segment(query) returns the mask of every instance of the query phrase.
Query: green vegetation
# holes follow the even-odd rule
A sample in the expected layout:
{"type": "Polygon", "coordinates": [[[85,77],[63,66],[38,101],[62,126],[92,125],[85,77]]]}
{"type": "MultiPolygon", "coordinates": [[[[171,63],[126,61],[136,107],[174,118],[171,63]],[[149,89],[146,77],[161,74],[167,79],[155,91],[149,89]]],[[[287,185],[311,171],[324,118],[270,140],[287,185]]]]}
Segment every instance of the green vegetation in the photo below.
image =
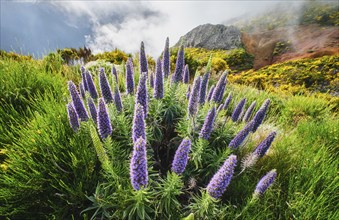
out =
{"type": "MultiPolygon", "coordinates": [[[[88,219],[92,218],[115,219],[136,219],[148,216],[153,219],[233,219],[339,219],[339,213],[337,205],[339,200],[338,153],[338,140],[339,122],[336,109],[325,97],[305,94],[291,95],[279,90],[284,89],[283,85],[313,90],[326,83],[326,90],[338,87],[332,87],[338,78],[338,56],[306,60],[292,61],[267,67],[257,72],[249,71],[239,75],[229,75],[228,79],[234,82],[255,85],[263,89],[270,90],[269,84],[280,85],[273,91],[263,91],[248,86],[229,83],[226,88],[225,96],[232,91],[234,97],[229,109],[218,114],[213,133],[208,146],[201,156],[203,165],[196,169],[193,159],[189,160],[187,169],[181,178],[166,172],[168,167],[159,174],[155,158],[154,146],[167,146],[172,153],[189,130],[189,122],[185,114],[187,108],[185,96],[187,85],[181,84],[173,90],[168,83],[165,84],[165,97],[161,100],[151,99],[147,121],[148,154],[150,178],[149,188],[133,192],[130,182],[128,168],[132,144],[130,136],[134,102],[133,97],[122,94],[124,113],[118,114],[113,104],[108,107],[111,118],[114,138],[105,142],[98,141],[92,120],[81,124],[80,130],[76,133],[70,128],[67,116],[66,105],[69,99],[66,82],[70,79],[77,83],[80,81],[79,67],[71,67],[64,65],[62,60],[55,56],[50,55],[42,60],[33,60],[10,55],[0,59],[0,147],[0,217],[14,219],[88,219]],[[229,142],[244,125],[243,123],[224,122],[225,117],[231,114],[235,104],[244,97],[248,98],[246,108],[253,101],[257,101],[256,111],[266,98],[270,98],[271,104],[267,117],[257,132],[251,135],[243,148],[235,152],[241,158],[256,147],[259,142],[273,130],[278,134],[268,154],[251,169],[234,178],[221,199],[216,201],[210,199],[203,189],[211,177],[231,152],[227,147],[229,142]],[[277,169],[278,175],[275,183],[260,200],[251,200],[253,191],[261,176],[273,168],[277,169]],[[106,158],[98,158],[96,152],[102,148],[106,150],[109,160],[104,170],[101,164],[106,158]],[[163,143],[159,143],[166,130],[173,132],[163,143]],[[256,74],[261,81],[254,81],[256,74]]],[[[202,50],[187,49],[186,56],[198,63],[196,69],[208,60],[209,54],[202,50]]],[[[210,106],[206,104],[200,108],[196,119],[197,127],[200,127],[210,106]]],[[[224,60],[222,51],[215,51],[213,57],[223,59],[230,67],[232,62],[224,60]]],[[[124,82],[124,73],[120,73],[118,82],[124,82]]],[[[214,64],[212,59],[212,68],[224,68],[214,64]]],[[[241,171],[236,168],[236,175],[241,171]]]]}

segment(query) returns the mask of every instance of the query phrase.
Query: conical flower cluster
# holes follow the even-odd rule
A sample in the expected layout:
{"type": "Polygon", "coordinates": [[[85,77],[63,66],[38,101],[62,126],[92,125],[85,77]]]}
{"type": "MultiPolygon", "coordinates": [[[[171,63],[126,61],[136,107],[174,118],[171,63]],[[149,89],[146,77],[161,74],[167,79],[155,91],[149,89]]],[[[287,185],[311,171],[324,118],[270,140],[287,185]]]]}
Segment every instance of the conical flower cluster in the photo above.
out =
{"type": "Polygon", "coordinates": [[[227,109],[232,100],[232,93],[229,93],[229,94],[224,103],[223,108],[225,111],[227,109]]]}
{"type": "Polygon", "coordinates": [[[217,199],[221,197],[225,191],[231,180],[233,176],[234,170],[236,166],[237,161],[237,157],[234,155],[230,155],[228,158],[217,172],[210,181],[207,187],[207,191],[210,196],[217,199]]]}
{"type": "Polygon", "coordinates": [[[81,69],[82,79],[82,84],[84,88],[85,91],[88,91],[88,87],[86,77],[86,70],[84,66],[81,66],[80,71],[81,69]]]}
{"type": "Polygon", "coordinates": [[[199,137],[204,139],[207,140],[209,139],[212,132],[216,115],[216,108],[214,107],[208,112],[203,125],[199,135],[199,137]]]}
{"type": "Polygon", "coordinates": [[[136,97],[136,103],[140,103],[143,107],[145,118],[147,117],[148,107],[148,96],[146,83],[147,77],[146,79],[147,75],[146,73],[142,73],[141,75],[140,73],[139,83],[137,88],[136,97]]]}
{"type": "Polygon", "coordinates": [[[254,124],[253,128],[253,132],[255,132],[259,126],[260,126],[264,119],[266,115],[268,108],[270,104],[270,100],[268,99],[266,99],[262,105],[253,118],[254,124]]]}
{"type": "Polygon", "coordinates": [[[85,92],[84,87],[82,82],[79,83],[79,88],[80,94],[83,99],[85,99],[85,92]]]}
{"type": "Polygon", "coordinates": [[[80,125],[78,120],[78,116],[72,103],[68,103],[67,106],[68,117],[71,128],[76,132],[79,129],[80,125]]]}
{"type": "Polygon", "coordinates": [[[87,121],[89,118],[83,102],[79,94],[75,85],[72,81],[69,81],[68,83],[68,87],[72,100],[73,104],[77,114],[81,121],[87,121]]]}
{"type": "Polygon", "coordinates": [[[133,63],[131,58],[130,57],[127,61],[126,66],[126,88],[127,94],[133,94],[134,92],[134,70],[133,63]]]}
{"type": "Polygon", "coordinates": [[[207,98],[208,103],[210,101],[211,101],[212,96],[215,88],[215,84],[214,86],[213,84],[209,91],[207,98]]]}
{"type": "Polygon", "coordinates": [[[187,89],[186,95],[186,99],[189,99],[190,97],[191,89],[191,85],[189,85],[187,89]]]}
{"type": "Polygon", "coordinates": [[[207,88],[210,74],[209,72],[205,74],[204,75],[202,79],[200,92],[199,99],[199,104],[202,105],[205,103],[206,98],[207,88]]]}
{"type": "Polygon", "coordinates": [[[105,73],[103,68],[100,69],[99,78],[99,83],[102,96],[107,104],[113,102],[113,97],[112,93],[111,88],[108,81],[105,73]]]}
{"type": "Polygon", "coordinates": [[[144,116],[143,106],[138,103],[135,107],[134,114],[132,130],[132,138],[134,143],[139,137],[142,137],[144,141],[145,139],[146,141],[146,128],[144,116]]]}
{"type": "Polygon", "coordinates": [[[191,147],[191,141],[189,138],[184,138],[176,151],[172,164],[172,171],[179,175],[183,173],[186,167],[188,160],[188,155],[190,151],[191,147]]]}
{"type": "Polygon", "coordinates": [[[258,197],[264,194],[267,189],[272,185],[276,177],[277,173],[275,169],[273,169],[264,176],[261,179],[258,183],[255,190],[254,195],[256,197],[258,197]]]}
{"type": "Polygon", "coordinates": [[[250,132],[252,131],[254,123],[253,121],[250,121],[237,135],[233,138],[229,144],[229,148],[235,149],[239,147],[243,142],[250,132]]]}
{"type": "Polygon", "coordinates": [[[183,72],[185,63],[184,58],[184,49],[183,45],[181,45],[179,50],[178,51],[176,63],[176,67],[172,77],[172,83],[177,83],[182,81],[183,79],[183,72]]]}
{"type": "Polygon", "coordinates": [[[87,71],[86,72],[86,79],[88,87],[88,91],[93,99],[97,99],[98,97],[98,93],[95,85],[91,74],[87,71]]]}
{"type": "Polygon", "coordinates": [[[97,110],[93,100],[90,96],[87,100],[88,107],[91,117],[96,124],[97,122],[97,110]]]}
{"type": "Polygon", "coordinates": [[[101,138],[104,139],[108,137],[112,132],[112,128],[109,116],[107,110],[106,105],[103,98],[99,98],[98,103],[97,122],[98,126],[98,130],[101,138]]]}
{"type": "Polygon", "coordinates": [[[170,59],[169,42],[169,38],[167,37],[164,50],[163,54],[162,63],[163,74],[166,79],[169,76],[170,72],[170,59]]]}
{"type": "Polygon", "coordinates": [[[146,73],[146,77],[148,73],[148,64],[146,55],[144,46],[144,42],[141,42],[139,57],[140,67],[140,73],[146,73]]]}
{"type": "Polygon", "coordinates": [[[184,72],[183,83],[188,84],[189,82],[189,69],[187,64],[186,63],[184,70],[184,72]]]}
{"type": "Polygon", "coordinates": [[[243,98],[238,104],[234,110],[232,114],[231,118],[233,122],[237,122],[239,118],[241,113],[243,110],[244,106],[246,102],[246,98],[243,98]]]}
{"type": "Polygon", "coordinates": [[[114,65],[112,67],[111,73],[112,71],[112,75],[114,76],[116,82],[118,82],[118,74],[116,69],[114,65]]]}
{"type": "Polygon", "coordinates": [[[266,153],[267,151],[270,147],[276,135],[276,132],[273,132],[269,134],[257,147],[254,151],[254,153],[258,155],[259,157],[263,157],[266,153]]]}
{"type": "Polygon", "coordinates": [[[253,101],[249,107],[246,111],[243,118],[243,122],[248,122],[250,119],[254,109],[256,105],[256,101],[253,101]]]}
{"type": "Polygon", "coordinates": [[[143,187],[145,187],[148,183],[148,177],[147,162],[146,145],[146,141],[141,137],[135,141],[134,145],[133,152],[130,164],[130,173],[131,183],[133,187],[135,190],[139,190],[143,187]]]}
{"type": "Polygon", "coordinates": [[[154,88],[154,72],[151,72],[150,75],[149,83],[151,88],[154,88]]]}
{"type": "Polygon", "coordinates": [[[161,59],[159,57],[156,64],[156,73],[154,85],[154,98],[158,99],[162,99],[164,96],[164,83],[162,67],[161,63],[161,59]]]}
{"type": "Polygon", "coordinates": [[[114,97],[114,101],[116,108],[119,112],[122,111],[122,107],[123,109],[121,98],[119,89],[118,85],[115,86],[114,97]]]}
{"type": "Polygon", "coordinates": [[[189,100],[188,109],[189,116],[195,116],[196,112],[197,114],[198,106],[198,102],[200,89],[201,83],[201,77],[199,76],[194,82],[192,91],[191,92],[189,100]]]}
{"type": "Polygon", "coordinates": [[[212,102],[213,101],[217,103],[220,103],[222,100],[225,89],[225,87],[227,83],[226,76],[227,78],[227,73],[226,70],[220,78],[213,92],[212,98],[212,102]]]}

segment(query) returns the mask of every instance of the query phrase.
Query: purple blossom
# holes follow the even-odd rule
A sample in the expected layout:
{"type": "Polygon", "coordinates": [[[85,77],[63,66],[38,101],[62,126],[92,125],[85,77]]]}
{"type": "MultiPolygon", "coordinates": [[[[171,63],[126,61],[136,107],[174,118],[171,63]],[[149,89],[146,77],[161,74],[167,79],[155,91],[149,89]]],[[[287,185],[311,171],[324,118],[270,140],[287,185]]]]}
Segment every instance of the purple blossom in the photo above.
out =
{"type": "Polygon", "coordinates": [[[142,137],[145,141],[146,139],[146,127],[144,117],[144,113],[143,106],[138,103],[137,103],[135,107],[134,114],[132,130],[132,138],[134,143],[139,137],[142,137]]]}
{"type": "Polygon", "coordinates": [[[79,129],[80,125],[78,119],[78,114],[77,114],[75,109],[72,103],[68,103],[67,106],[68,116],[69,122],[71,127],[74,131],[75,132],[79,129]]]}
{"type": "Polygon", "coordinates": [[[234,110],[232,114],[231,118],[233,122],[237,122],[241,113],[243,110],[244,106],[246,102],[246,98],[243,98],[238,104],[234,110]]]}
{"type": "Polygon", "coordinates": [[[207,114],[205,118],[205,120],[199,135],[199,137],[204,139],[207,140],[210,138],[211,133],[213,129],[215,119],[216,115],[216,109],[214,106],[207,114]]]}
{"type": "Polygon", "coordinates": [[[196,112],[197,114],[198,106],[198,102],[200,89],[201,83],[201,78],[200,76],[194,81],[193,86],[193,88],[190,95],[188,108],[189,116],[195,116],[196,112]]]}
{"type": "Polygon", "coordinates": [[[224,103],[223,108],[225,111],[227,109],[229,105],[232,100],[232,93],[229,93],[229,94],[224,103]]]}
{"type": "Polygon", "coordinates": [[[165,79],[166,78],[169,76],[170,72],[170,60],[169,43],[169,39],[167,36],[165,46],[163,54],[162,63],[162,67],[165,79]]]}
{"type": "Polygon", "coordinates": [[[270,147],[276,135],[276,132],[273,132],[269,134],[257,147],[254,151],[254,153],[258,155],[259,157],[263,157],[266,153],[267,151],[270,147]]]}
{"type": "MultiPolygon", "coordinates": [[[[154,72],[151,72],[149,81],[151,89],[152,88],[154,88],[154,72]]],[[[160,65],[161,65],[161,64],[160,63],[160,65]]]]}
{"type": "Polygon", "coordinates": [[[109,116],[107,110],[106,105],[103,98],[99,98],[98,103],[97,121],[99,133],[101,138],[104,139],[108,137],[112,132],[112,128],[109,116]]]}
{"type": "Polygon", "coordinates": [[[253,129],[253,131],[254,133],[261,124],[264,119],[267,112],[268,108],[270,104],[270,100],[268,99],[266,99],[262,105],[253,118],[254,124],[253,129]]]}
{"type": "Polygon", "coordinates": [[[120,93],[118,86],[118,85],[115,86],[114,97],[114,102],[117,110],[120,112],[122,111],[122,106],[123,108],[122,103],[120,93]]]}
{"type": "Polygon", "coordinates": [[[179,175],[183,173],[186,167],[188,160],[188,155],[190,151],[191,147],[191,141],[189,138],[184,138],[176,151],[172,164],[172,171],[179,175]]]}
{"type": "Polygon", "coordinates": [[[191,86],[189,84],[186,94],[186,99],[189,99],[191,90],[191,86]]]}
{"type": "Polygon", "coordinates": [[[243,122],[247,122],[249,121],[254,109],[256,105],[256,101],[253,101],[245,113],[243,118],[243,122]]]}
{"type": "Polygon", "coordinates": [[[203,105],[205,103],[206,97],[207,89],[210,73],[208,72],[205,74],[204,75],[202,79],[200,92],[199,103],[199,104],[203,105]]]}
{"type": "Polygon", "coordinates": [[[95,85],[91,74],[87,71],[86,72],[86,79],[88,87],[88,91],[93,99],[97,99],[98,97],[98,95],[97,90],[95,85]]]}
{"type": "Polygon", "coordinates": [[[255,190],[254,195],[256,197],[258,197],[264,194],[264,193],[273,183],[275,179],[277,174],[276,169],[273,169],[264,176],[261,179],[258,183],[255,190]]]}
{"type": "Polygon", "coordinates": [[[207,191],[210,196],[217,199],[221,197],[225,191],[231,180],[232,179],[235,167],[236,167],[237,159],[236,155],[230,155],[228,158],[217,172],[210,181],[207,187],[207,191]]]}
{"type": "Polygon", "coordinates": [[[126,88],[127,94],[133,94],[134,92],[134,70],[133,63],[131,58],[130,57],[127,61],[126,66],[126,88]]]}
{"type": "Polygon", "coordinates": [[[189,78],[190,74],[189,71],[188,64],[186,64],[184,70],[184,72],[183,83],[188,84],[189,82],[189,78]]]}
{"type": "Polygon", "coordinates": [[[86,77],[86,70],[84,66],[80,66],[82,67],[79,69],[81,69],[82,77],[82,83],[85,91],[88,91],[88,87],[86,77]]]}
{"type": "Polygon", "coordinates": [[[96,124],[97,122],[97,110],[93,100],[91,97],[88,97],[87,101],[88,107],[91,117],[96,124]]]}
{"type": "Polygon", "coordinates": [[[212,99],[212,101],[217,102],[215,103],[220,103],[222,99],[223,95],[223,93],[225,89],[224,87],[225,87],[227,82],[226,78],[227,74],[227,72],[226,70],[220,78],[213,92],[212,99]]]}
{"type": "Polygon", "coordinates": [[[172,82],[175,83],[181,82],[183,78],[183,72],[185,63],[184,58],[184,49],[183,45],[181,45],[178,51],[176,63],[176,67],[172,77],[172,82]]]}
{"type": "Polygon", "coordinates": [[[148,176],[147,163],[146,146],[146,142],[142,137],[138,138],[134,144],[133,152],[130,164],[130,173],[131,183],[133,187],[135,190],[139,190],[143,187],[145,187],[148,183],[148,176]]]}
{"type": "Polygon", "coordinates": [[[116,82],[118,82],[118,74],[116,69],[114,65],[112,65],[112,71],[111,69],[112,74],[115,78],[116,82]]]}
{"type": "Polygon", "coordinates": [[[219,111],[223,110],[223,104],[220,104],[217,110],[217,112],[221,112],[219,111]]]}
{"type": "Polygon", "coordinates": [[[215,84],[214,86],[213,84],[209,91],[207,98],[208,103],[211,99],[215,88],[215,84]]]}
{"type": "Polygon", "coordinates": [[[142,73],[146,73],[146,77],[148,73],[148,64],[146,55],[143,40],[141,43],[139,56],[140,68],[140,74],[142,73]]]}
{"type": "Polygon", "coordinates": [[[154,90],[154,98],[158,99],[162,99],[164,96],[164,83],[162,67],[161,63],[161,59],[159,57],[156,64],[156,72],[154,90]]]}
{"type": "Polygon", "coordinates": [[[85,99],[85,92],[84,87],[82,82],[79,83],[79,87],[80,93],[82,98],[85,99]]]}
{"type": "Polygon", "coordinates": [[[147,75],[146,73],[142,73],[140,74],[139,83],[137,88],[136,97],[136,104],[139,103],[143,106],[143,107],[145,118],[147,117],[148,107],[148,96],[146,84],[146,79],[147,75]]]}
{"type": "Polygon", "coordinates": [[[69,89],[73,104],[76,111],[81,121],[87,121],[89,118],[83,102],[79,94],[75,85],[72,81],[69,81],[68,84],[68,89],[69,89]]]}
{"type": "Polygon", "coordinates": [[[99,78],[99,82],[102,95],[102,96],[107,104],[113,102],[113,96],[111,90],[111,88],[108,81],[105,73],[103,68],[100,69],[99,78]]]}
{"type": "Polygon", "coordinates": [[[253,121],[250,121],[230,142],[228,147],[234,149],[238,148],[243,142],[250,132],[252,131],[254,123],[253,121]]]}

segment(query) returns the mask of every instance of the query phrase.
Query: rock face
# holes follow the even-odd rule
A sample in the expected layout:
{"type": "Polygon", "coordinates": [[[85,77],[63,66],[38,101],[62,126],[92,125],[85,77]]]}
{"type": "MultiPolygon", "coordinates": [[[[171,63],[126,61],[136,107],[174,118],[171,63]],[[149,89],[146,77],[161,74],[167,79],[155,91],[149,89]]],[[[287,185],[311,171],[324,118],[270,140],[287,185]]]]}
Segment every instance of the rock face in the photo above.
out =
{"type": "Polygon", "coordinates": [[[183,39],[184,41],[184,47],[196,47],[208,49],[232,49],[240,47],[241,43],[241,32],[237,27],[233,26],[227,26],[219,24],[215,25],[209,24],[205,24],[196,27],[185,35],[180,38],[179,42],[175,46],[179,46],[183,39]]]}

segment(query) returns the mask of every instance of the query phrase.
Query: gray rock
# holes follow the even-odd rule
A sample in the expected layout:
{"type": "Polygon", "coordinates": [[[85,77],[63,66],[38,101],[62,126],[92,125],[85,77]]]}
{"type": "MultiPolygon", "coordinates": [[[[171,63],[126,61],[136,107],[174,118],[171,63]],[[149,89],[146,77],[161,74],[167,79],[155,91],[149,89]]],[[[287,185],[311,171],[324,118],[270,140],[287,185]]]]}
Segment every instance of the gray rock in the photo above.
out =
{"type": "Polygon", "coordinates": [[[179,46],[183,39],[185,47],[195,47],[209,49],[227,49],[225,50],[237,48],[241,46],[241,32],[237,27],[233,26],[227,26],[219,24],[215,25],[209,24],[205,24],[196,27],[185,35],[180,38],[179,42],[175,46],[175,47],[179,46]]]}

